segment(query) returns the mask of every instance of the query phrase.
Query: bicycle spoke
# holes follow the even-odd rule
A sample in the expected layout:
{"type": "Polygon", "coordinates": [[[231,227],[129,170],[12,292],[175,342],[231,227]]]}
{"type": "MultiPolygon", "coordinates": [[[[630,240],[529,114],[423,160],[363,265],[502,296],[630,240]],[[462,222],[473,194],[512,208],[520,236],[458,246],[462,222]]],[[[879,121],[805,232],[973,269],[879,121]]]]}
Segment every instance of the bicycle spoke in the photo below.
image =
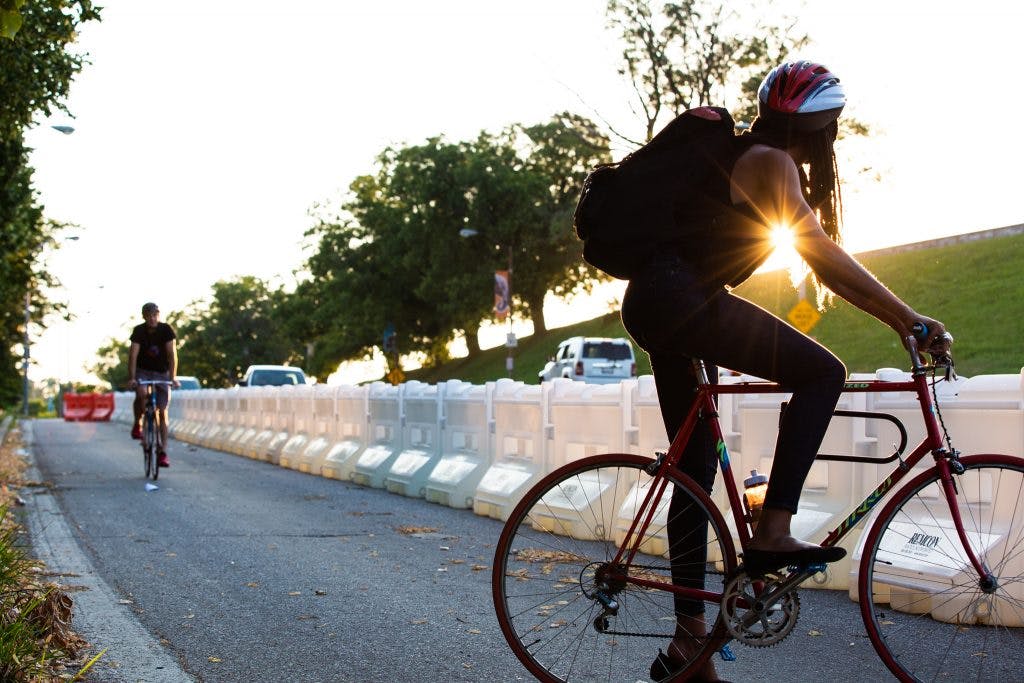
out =
{"type": "Polygon", "coordinates": [[[859,587],[869,636],[884,661],[901,680],[1015,680],[1024,666],[1024,530],[1020,501],[1024,486],[1024,460],[1002,456],[974,456],[962,459],[966,472],[953,477],[958,489],[954,501],[973,552],[992,575],[994,583],[987,589],[963,546],[934,471],[913,481],[887,504],[870,531],[865,546],[859,587]]]}
{"type": "MultiPolygon", "coordinates": [[[[499,541],[492,575],[499,622],[517,657],[542,681],[643,680],[659,648],[665,648],[677,629],[670,562],[664,557],[637,552],[631,564],[613,565],[617,556],[625,563],[631,552],[619,554],[620,542],[635,519],[647,519],[643,504],[654,480],[642,471],[648,460],[634,456],[593,456],[568,466],[550,475],[526,494],[509,519],[499,541]],[[637,579],[665,585],[664,589],[634,583],[637,579]]],[[[713,521],[705,538],[688,529],[672,542],[727,544],[714,552],[731,564],[731,538],[722,542],[724,523],[713,521]]],[[[655,513],[656,521],[629,542],[635,548],[666,548],[659,530],[673,525],[665,507],[655,513]]],[[[694,661],[704,661],[715,648],[714,638],[704,638],[694,661]]],[[[679,508],[709,514],[694,502],[679,508]]],[[[717,613],[717,605],[708,605],[712,620],[717,613]]],[[[692,568],[707,570],[707,565],[688,564],[692,568]]],[[[709,583],[720,584],[720,577],[711,576],[709,583]]],[[[683,492],[686,484],[672,481],[683,492]]]]}

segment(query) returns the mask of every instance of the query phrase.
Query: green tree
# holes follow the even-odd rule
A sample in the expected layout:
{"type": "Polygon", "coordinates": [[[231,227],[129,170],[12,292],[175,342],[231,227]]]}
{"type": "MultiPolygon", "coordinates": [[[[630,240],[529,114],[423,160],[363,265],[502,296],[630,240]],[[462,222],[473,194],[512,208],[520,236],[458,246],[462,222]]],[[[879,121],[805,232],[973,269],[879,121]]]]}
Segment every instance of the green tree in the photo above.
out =
{"type": "Polygon", "coordinates": [[[546,330],[542,304],[548,289],[566,296],[589,287],[598,274],[582,264],[579,242],[572,236],[571,215],[580,183],[590,167],[608,159],[608,140],[591,121],[571,114],[563,114],[536,126],[513,125],[497,134],[483,132],[474,140],[455,144],[436,137],[421,145],[385,150],[378,158],[377,173],[356,179],[339,215],[323,217],[311,235],[319,244],[306,266],[313,278],[295,292],[311,313],[307,328],[316,340],[315,368],[329,368],[343,360],[365,357],[382,344],[384,330],[393,325],[401,353],[423,352],[429,363],[445,360],[447,344],[458,334],[465,334],[471,355],[479,350],[475,336],[482,321],[491,315],[493,303],[493,272],[513,264],[514,311],[533,320],[537,331],[546,330]],[[465,228],[476,232],[470,238],[459,235],[465,228]]]}
{"type": "Polygon", "coordinates": [[[54,108],[66,111],[63,104],[73,78],[83,67],[84,57],[71,50],[79,25],[100,18],[90,0],[40,0],[25,4],[3,0],[0,9],[4,12],[2,20],[8,36],[0,42],[0,142],[0,307],[0,405],[13,403],[21,393],[18,364],[19,353],[14,349],[23,340],[25,297],[29,296],[31,320],[38,325],[56,306],[45,297],[45,290],[53,283],[41,258],[44,248],[55,246],[53,238],[59,226],[46,220],[32,187],[32,170],[28,164],[28,149],[24,146],[23,131],[38,116],[49,116],[54,108]],[[11,12],[15,12],[24,22],[11,40],[11,12]]]}
{"type": "Polygon", "coordinates": [[[278,310],[287,297],[282,290],[271,290],[265,282],[253,276],[244,276],[233,280],[216,282],[212,288],[212,298],[209,304],[201,301],[193,302],[184,311],[168,314],[168,322],[175,328],[178,338],[179,374],[195,375],[208,387],[232,387],[249,364],[299,364],[303,359],[303,348],[299,342],[290,338],[278,321],[278,310]]]}
{"type": "MultiPolygon", "coordinates": [[[[210,302],[194,301],[181,311],[171,311],[166,320],[175,330],[177,336],[178,374],[196,375],[206,388],[233,386],[250,364],[299,364],[303,359],[303,347],[280,322],[280,310],[287,306],[288,296],[281,290],[271,290],[265,282],[253,276],[244,276],[228,281],[219,281],[213,285],[210,302]]],[[[129,340],[109,339],[97,352],[98,362],[90,368],[93,373],[116,389],[126,389],[128,378],[129,340]]]]}
{"type": "Polygon", "coordinates": [[[775,23],[765,21],[765,3],[724,3],[714,0],[689,0],[661,5],[660,11],[655,11],[650,0],[608,0],[607,11],[609,26],[618,33],[623,44],[621,73],[629,79],[634,93],[631,104],[645,126],[643,140],[635,140],[616,132],[621,137],[639,145],[653,137],[658,121],[665,115],[674,116],[691,107],[713,104],[731,108],[737,121],[750,121],[757,114],[754,95],[763,75],[787,55],[805,46],[809,38],[795,30],[795,22],[787,18],[775,23]]]}
{"type": "Polygon", "coordinates": [[[127,339],[121,340],[110,338],[96,352],[97,362],[90,368],[90,372],[108,384],[116,391],[123,391],[128,389],[129,374],[128,370],[129,350],[129,343],[127,339]]]}

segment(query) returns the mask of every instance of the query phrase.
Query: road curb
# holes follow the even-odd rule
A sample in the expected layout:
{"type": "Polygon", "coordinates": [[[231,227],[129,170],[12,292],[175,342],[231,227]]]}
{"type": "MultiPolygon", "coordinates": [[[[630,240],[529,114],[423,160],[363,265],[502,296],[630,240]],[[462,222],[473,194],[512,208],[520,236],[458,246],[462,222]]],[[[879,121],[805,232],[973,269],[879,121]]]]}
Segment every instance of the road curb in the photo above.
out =
{"type": "MultiPolygon", "coordinates": [[[[73,629],[93,645],[94,652],[109,648],[87,675],[87,680],[99,680],[112,683],[183,683],[197,680],[185,672],[168,651],[142,626],[129,609],[95,571],[90,561],[80,548],[65,520],[53,493],[44,487],[23,491],[26,501],[25,516],[34,555],[66,585],[74,586],[73,629]]],[[[21,421],[23,440],[29,465],[26,475],[29,481],[41,481],[41,476],[35,464],[31,421],[21,421]]]]}

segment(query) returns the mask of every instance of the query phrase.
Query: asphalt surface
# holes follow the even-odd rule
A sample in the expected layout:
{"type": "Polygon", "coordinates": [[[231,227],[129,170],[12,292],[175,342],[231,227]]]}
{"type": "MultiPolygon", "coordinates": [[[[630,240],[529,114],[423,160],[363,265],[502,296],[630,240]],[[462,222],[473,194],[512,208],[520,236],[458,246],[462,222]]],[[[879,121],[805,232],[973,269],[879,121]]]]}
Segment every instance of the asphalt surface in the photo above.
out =
{"type": "MultiPolygon", "coordinates": [[[[28,423],[32,455],[42,485],[23,493],[34,551],[72,592],[76,604],[74,625],[96,652],[108,648],[87,680],[117,683],[143,681],[512,681],[532,679],[510,652],[492,612],[489,571],[500,522],[420,500],[296,472],[250,459],[175,442],[169,448],[173,467],[162,471],[157,490],[146,492],[140,450],[123,425],[46,420],[28,423]]],[[[836,683],[892,680],[868,642],[856,605],[840,591],[802,590],[800,619],[791,637],[772,649],[752,650],[733,644],[737,662],[719,662],[720,675],[734,681],[780,680],[836,683]]]]}

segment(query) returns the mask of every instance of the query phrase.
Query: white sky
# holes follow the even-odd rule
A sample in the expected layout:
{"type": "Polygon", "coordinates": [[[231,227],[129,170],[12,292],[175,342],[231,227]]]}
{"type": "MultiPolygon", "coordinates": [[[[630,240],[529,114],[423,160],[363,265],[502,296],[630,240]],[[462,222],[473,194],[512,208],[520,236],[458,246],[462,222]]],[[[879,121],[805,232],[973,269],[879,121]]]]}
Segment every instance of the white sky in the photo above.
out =
{"type": "MultiPolygon", "coordinates": [[[[144,300],[155,300],[165,314],[208,295],[214,281],[249,274],[289,285],[304,259],[303,232],[312,224],[307,212],[315,203],[335,200],[355,176],[372,170],[373,158],[388,144],[416,144],[435,134],[459,141],[514,122],[537,123],[566,108],[593,116],[580,96],[618,126],[640,135],[626,104],[631,89],[616,75],[618,41],[604,26],[604,0],[520,0],[514,4],[480,0],[295,0],[289,4],[264,0],[106,0],[101,23],[84,27],[80,44],[93,61],[76,80],[68,105],[75,119],[57,115],[28,133],[36,184],[48,216],[80,225],[79,237],[48,258],[77,319],[69,324],[58,321],[33,342],[31,378],[58,377],[85,380],[97,348],[109,337],[125,340],[144,300]],[[47,126],[71,123],[77,130],[68,137],[47,126]]],[[[810,0],[800,14],[803,28],[816,40],[805,55],[826,64],[842,78],[852,102],[847,110],[879,133],[846,148],[859,159],[841,169],[849,179],[861,165],[871,164],[883,177],[882,183],[851,182],[845,194],[848,248],[855,251],[1024,222],[1017,168],[1024,146],[1014,124],[1024,109],[1019,38],[1024,25],[1024,5],[997,0],[944,1],[810,0]]],[[[592,306],[574,305],[576,320],[600,314],[609,295],[603,293],[592,306]]],[[[550,323],[569,322],[563,306],[548,309],[550,323]]]]}

